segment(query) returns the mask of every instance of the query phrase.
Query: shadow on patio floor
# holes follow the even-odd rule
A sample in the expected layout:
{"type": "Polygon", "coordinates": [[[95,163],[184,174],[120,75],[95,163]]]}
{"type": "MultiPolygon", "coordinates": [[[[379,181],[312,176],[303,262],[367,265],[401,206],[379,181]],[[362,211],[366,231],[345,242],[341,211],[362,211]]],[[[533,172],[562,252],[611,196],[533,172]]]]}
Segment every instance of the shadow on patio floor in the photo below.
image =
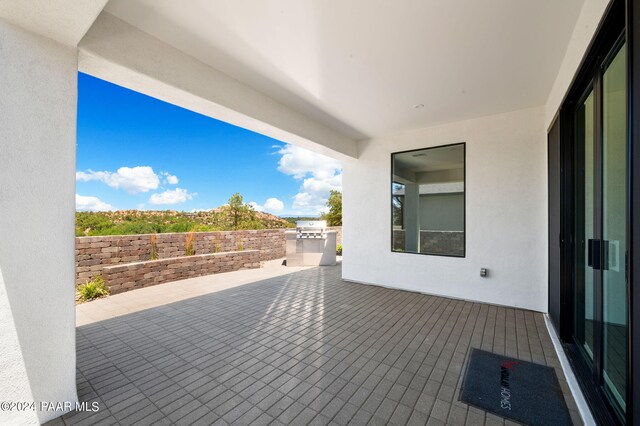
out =
{"type": "Polygon", "coordinates": [[[540,313],[525,311],[346,282],[342,280],[340,266],[313,268],[77,327],[77,384],[80,401],[98,401],[99,412],[72,412],[48,424],[82,425],[115,424],[204,424],[297,424],[505,424],[504,419],[458,402],[458,392],[465,358],[471,346],[555,367],[575,424],[581,423],[540,313]]]}

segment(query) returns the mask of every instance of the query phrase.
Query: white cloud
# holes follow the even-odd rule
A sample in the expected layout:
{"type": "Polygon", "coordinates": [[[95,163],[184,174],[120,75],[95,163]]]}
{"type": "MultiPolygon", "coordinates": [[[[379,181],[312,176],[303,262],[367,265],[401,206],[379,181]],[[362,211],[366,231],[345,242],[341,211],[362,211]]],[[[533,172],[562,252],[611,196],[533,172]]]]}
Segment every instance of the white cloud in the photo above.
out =
{"type": "Polygon", "coordinates": [[[175,185],[179,183],[179,181],[178,177],[167,172],[162,172],[160,173],[164,178],[164,182],[168,184],[175,185]]]}
{"type": "Polygon", "coordinates": [[[113,206],[100,200],[99,198],[91,196],[83,196],[76,194],[76,211],[109,211],[116,210],[113,206]]]}
{"type": "Polygon", "coordinates": [[[150,203],[156,205],[167,205],[183,203],[189,200],[192,200],[196,193],[189,193],[186,189],[178,188],[174,189],[176,190],[167,190],[161,193],[152,194],[149,200],[150,203]]]}
{"type": "Polygon", "coordinates": [[[265,211],[276,213],[280,213],[285,210],[284,209],[284,203],[280,200],[276,198],[270,198],[265,201],[264,207],[265,211]]]}
{"type": "Polygon", "coordinates": [[[265,205],[261,205],[255,202],[249,202],[248,204],[252,206],[256,211],[272,213],[276,214],[284,212],[284,203],[280,200],[276,198],[268,198],[264,204],[265,205]]]}
{"type": "Polygon", "coordinates": [[[293,145],[287,145],[279,147],[278,154],[282,155],[279,163],[278,170],[293,177],[298,180],[303,180],[299,191],[294,197],[292,205],[295,214],[306,214],[313,215],[327,211],[326,203],[331,190],[342,190],[342,170],[340,162],[336,160],[293,145]]]}
{"type": "Polygon", "coordinates": [[[325,179],[320,179],[313,177],[304,179],[301,190],[294,198],[292,205],[293,209],[301,213],[307,213],[311,214],[324,213],[329,210],[326,204],[331,190],[341,191],[342,174],[340,173],[325,179]]]}
{"type": "Polygon", "coordinates": [[[84,172],[76,172],[76,180],[81,181],[90,181],[95,180],[100,181],[115,189],[123,189],[131,194],[146,192],[157,189],[159,185],[160,181],[159,177],[154,172],[152,168],[148,166],[137,166],[132,168],[128,167],[120,167],[116,172],[88,170],[84,172]]]}
{"type": "Polygon", "coordinates": [[[319,179],[329,178],[341,172],[342,168],[340,162],[336,160],[293,145],[285,145],[278,150],[278,154],[282,155],[279,164],[278,170],[286,174],[291,175],[296,179],[301,179],[310,174],[319,179]]]}

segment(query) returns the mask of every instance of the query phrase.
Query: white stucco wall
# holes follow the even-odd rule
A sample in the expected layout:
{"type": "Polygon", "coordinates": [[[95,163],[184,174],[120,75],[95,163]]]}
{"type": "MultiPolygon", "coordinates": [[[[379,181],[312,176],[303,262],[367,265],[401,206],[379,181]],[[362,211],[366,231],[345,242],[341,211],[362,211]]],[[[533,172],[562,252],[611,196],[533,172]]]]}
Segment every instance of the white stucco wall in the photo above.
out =
{"type": "MultiPolygon", "coordinates": [[[[77,98],[77,48],[63,46],[49,39],[34,35],[0,20],[0,184],[0,321],[2,334],[0,348],[0,401],[76,402],[75,369],[74,248],[76,102],[77,98]]],[[[24,412],[0,412],[0,424],[35,424],[59,416],[60,412],[35,413],[28,410],[24,412]]]]}
{"type": "Polygon", "coordinates": [[[547,186],[545,109],[540,107],[418,130],[403,134],[359,142],[359,161],[344,162],[343,183],[344,279],[427,293],[525,308],[547,312],[547,186]],[[390,156],[392,152],[450,144],[466,141],[466,258],[441,257],[391,252],[390,156]],[[480,267],[490,268],[489,278],[480,278],[480,267]]]}

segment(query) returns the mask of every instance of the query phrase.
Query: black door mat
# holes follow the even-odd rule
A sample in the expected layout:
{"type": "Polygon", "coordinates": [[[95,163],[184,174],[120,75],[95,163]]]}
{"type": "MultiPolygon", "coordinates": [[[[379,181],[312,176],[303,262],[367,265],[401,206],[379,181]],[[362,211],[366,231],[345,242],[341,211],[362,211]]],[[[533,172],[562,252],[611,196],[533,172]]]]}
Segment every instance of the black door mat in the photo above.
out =
{"type": "Polygon", "coordinates": [[[473,348],[469,357],[460,395],[461,401],[492,413],[532,426],[545,425],[572,425],[571,419],[554,368],[517,359],[473,348]]]}

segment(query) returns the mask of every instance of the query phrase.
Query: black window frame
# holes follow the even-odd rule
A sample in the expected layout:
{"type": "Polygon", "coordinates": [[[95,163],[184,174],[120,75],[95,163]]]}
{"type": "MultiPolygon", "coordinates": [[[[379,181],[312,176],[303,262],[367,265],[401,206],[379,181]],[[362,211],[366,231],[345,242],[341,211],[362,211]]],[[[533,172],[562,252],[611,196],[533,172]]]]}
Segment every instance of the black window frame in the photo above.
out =
{"type": "MultiPolygon", "coordinates": [[[[445,257],[462,258],[466,258],[467,252],[466,242],[467,228],[466,220],[467,216],[466,212],[467,188],[466,182],[467,166],[466,155],[467,157],[466,141],[447,144],[393,152],[390,155],[390,183],[389,188],[391,188],[390,209],[391,214],[390,221],[390,253],[401,254],[445,257]],[[462,255],[450,254],[428,253],[417,252],[397,251],[393,248],[394,237],[393,232],[394,231],[393,224],[393,197],[394,170],[394,155],[441,148],[452,147],[454,146],[462,146],[463,156],[463,244],[462,255]]],[[[404,218],[403,225],[404,227],[404,218]]]]}

